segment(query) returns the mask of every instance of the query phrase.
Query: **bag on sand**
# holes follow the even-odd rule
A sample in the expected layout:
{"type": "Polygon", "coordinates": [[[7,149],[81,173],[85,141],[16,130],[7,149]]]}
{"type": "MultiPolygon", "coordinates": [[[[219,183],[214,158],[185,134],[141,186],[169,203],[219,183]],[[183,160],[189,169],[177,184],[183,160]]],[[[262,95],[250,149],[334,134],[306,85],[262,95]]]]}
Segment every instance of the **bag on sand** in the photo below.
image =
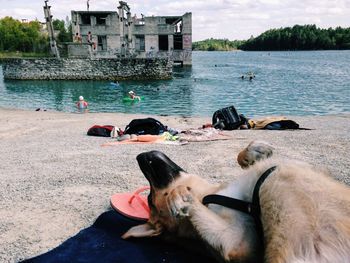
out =
{"type": "Polygon", "coordinates": [[[238,114],[234,106],[228,106],[230,107],[223,108],[214,112],[212,119],[212,124],[214,128],[226,130],[231,130],[238,129],[241,125],[246,123],[246,119],[242,114],[238,114]]]}
{"type": "Polygon", "coordinates": [[[165,126],[159,121],[155,119],[151,118],[146,118],[144,119],[135,119],[130,122],[126,127],[124,133],[127,134],[132,134],[141,135],[145,134],[158,135],[163,133],[168,130],[166,126],[165,126]]]}
{"type": "Polygon", "coordinates": [[[110,137],[111,137],[111,131],[113,130],[114,126],[110,125],[105,125],[101,126],[99,125],[95,125],[88,129],[87,135],[92,136],[110,137]]]}

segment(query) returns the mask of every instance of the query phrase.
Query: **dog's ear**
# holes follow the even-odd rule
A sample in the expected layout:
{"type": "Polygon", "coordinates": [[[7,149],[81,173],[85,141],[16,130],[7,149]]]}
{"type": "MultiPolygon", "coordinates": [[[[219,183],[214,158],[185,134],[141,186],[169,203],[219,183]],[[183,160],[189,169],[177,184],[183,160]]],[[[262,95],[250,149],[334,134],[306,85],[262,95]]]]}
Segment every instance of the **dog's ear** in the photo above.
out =
{"type": "Polygon", "coordinates": [[[135,238],[142,237],[150,237],[157,236],[161,234],[163,230],[161,226],[162,225],[157,224],[155,225],[148,223],[140,225],[131,228],[121,237],[124,239],[126,239],[132,237],[137,237],[135,238]]]}

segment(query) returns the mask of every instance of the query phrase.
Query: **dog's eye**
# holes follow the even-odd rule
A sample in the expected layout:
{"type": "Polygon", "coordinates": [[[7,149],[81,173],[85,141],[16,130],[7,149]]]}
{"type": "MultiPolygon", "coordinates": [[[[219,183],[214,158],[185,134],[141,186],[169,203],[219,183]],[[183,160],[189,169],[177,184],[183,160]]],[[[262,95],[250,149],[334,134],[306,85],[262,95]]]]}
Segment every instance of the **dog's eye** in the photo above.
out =
{"type": "Polygon", "coordinates": [[[152,164],[152,161],[149,161],[149,164],[152,164]]]}
{"type": "Polygon", "coordinates": [[[165,191],[164,196],[167,196],[169,194],[166,192],[165,191]]]}

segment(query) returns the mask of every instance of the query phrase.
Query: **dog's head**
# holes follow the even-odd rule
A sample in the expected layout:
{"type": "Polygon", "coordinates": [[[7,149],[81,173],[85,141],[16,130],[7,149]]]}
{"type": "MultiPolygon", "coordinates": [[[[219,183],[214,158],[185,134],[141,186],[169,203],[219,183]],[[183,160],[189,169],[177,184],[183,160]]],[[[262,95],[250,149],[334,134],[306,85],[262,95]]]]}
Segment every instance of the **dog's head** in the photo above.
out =
{"type": "Polygon", "coordinates": [[[175,163],[163,153],[158,151],[143,152],[136,157],[141,170],[149,182],[150,186],[150,193],[148,197],[148,204],[151,210],[150,217],[147,223],[132,228],[123,235],[122,238],[137,237],[157,236],[165,231],[170,232],[184,232],[187,227],[189,227],[186,220],[176,217],[167,204],[167,196],[171,193],[173,189],[180,185],[184,185],[193,189],[192,193],[199,201],[205,195],[204,191],[210,187],[209,183],[200,177],[186,173],[182,168],[175,163]],[[177,228],[181,222],[181,229],[177,228]]]}
{"type": "Polygon", "coordinates": [[[136,157],[141,170],[149,182],[150,186],[150,193],[148,196],[148,204],[151,210],[150,217],[147,223],[132,228],[123,235],[123,238],[136,237],[156,236],[161,234],[164,229],[173,230],[177,225],[176,218],[174,218],[168,208],[165,200],[168,193],[169,187],[175,180],[180,177],[184,170],[167,157],[166,155],[158,151],[143,152],[136,157]]]}

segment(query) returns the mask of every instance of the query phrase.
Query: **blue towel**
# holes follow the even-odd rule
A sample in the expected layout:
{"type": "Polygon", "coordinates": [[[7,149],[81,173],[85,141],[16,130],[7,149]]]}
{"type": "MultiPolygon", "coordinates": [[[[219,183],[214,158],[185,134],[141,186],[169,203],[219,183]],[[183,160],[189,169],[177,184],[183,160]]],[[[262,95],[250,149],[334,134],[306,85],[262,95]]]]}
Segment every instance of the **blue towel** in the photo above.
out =
{"type": "Polygon", "coordinates": [[[111,262],[120,263],[126,262],[133,263],[162,263],[169,262],[173,263],[188,262],[198,262],[207,263],[216,261],[207,256],[200,255],[190,251],[166,242],[159,238],[138,238],[126,240],[121,239],[121,235],[125,233],[130,227],[140,224],[140,222],[123,216],[113,210],[102,213],[92,226],[82,230],[76,235],[70,238],[57,247],[48,252],[21,262],[46,263],[65,263],[69,262],[80,263],[93,263],[100,262],[107,263],[111,262]]]}

